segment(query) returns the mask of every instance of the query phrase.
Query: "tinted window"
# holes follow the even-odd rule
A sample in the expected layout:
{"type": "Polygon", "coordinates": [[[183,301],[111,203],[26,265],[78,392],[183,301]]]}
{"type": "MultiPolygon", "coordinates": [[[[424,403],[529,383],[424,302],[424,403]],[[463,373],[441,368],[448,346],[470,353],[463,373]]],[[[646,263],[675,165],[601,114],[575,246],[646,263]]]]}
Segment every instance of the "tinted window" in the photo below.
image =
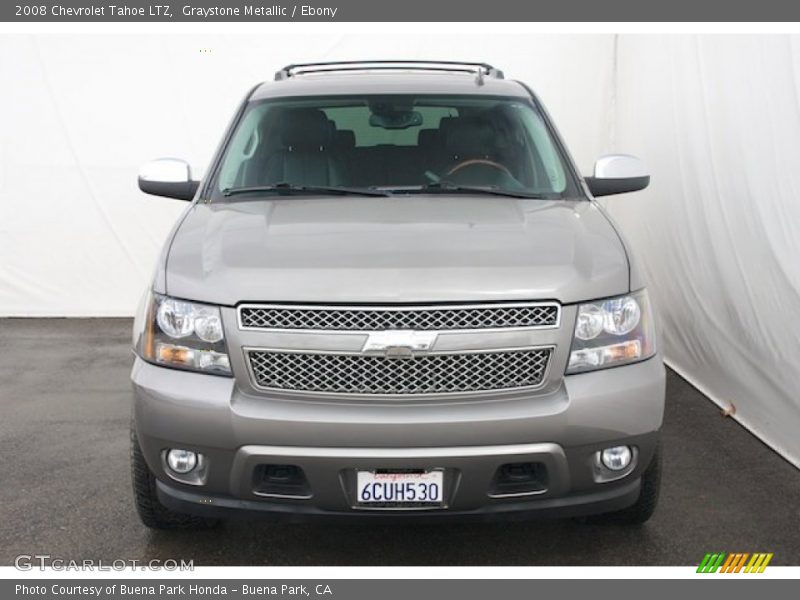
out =
{"type": "Polygon", "coordinates": [[[216,194],[235,188],[288,184],[308,186],[375,187],[402,194],[435,183],[489,187],[552,197],[574,196],[574,184],[542,117],[527,99],[472,96],[429,96],[394,95],[390,96],[347,96],[271,100],[252,104],[240,122],[227,148],[214,187],[216,194]]]}

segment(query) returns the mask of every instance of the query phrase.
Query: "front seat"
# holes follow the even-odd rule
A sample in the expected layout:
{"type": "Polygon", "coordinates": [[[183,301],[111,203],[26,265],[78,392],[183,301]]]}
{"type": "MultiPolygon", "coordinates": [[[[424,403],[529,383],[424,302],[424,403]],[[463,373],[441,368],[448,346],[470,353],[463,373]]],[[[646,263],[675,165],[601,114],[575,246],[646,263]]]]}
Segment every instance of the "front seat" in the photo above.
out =
{"type": "Polygon", "coordinates": [[[266,166],[267,178],[272,183],[287,183],[295,185],[322,186],[340,185],[342,167],[330,149],[333,144],[329,122],[324,113],[316,109],[294,109],[286,111],[283,117],[279,135],[279,146],[268,158],[266,166]]]}
{"type": "Polygon", "coordinates": [[[490,122],[482,118],[463,118],[446,130],[445,147],[448,162],[453,165],[465,160],[474,159],[492,160],[497,157],[496,133],[490,122]]]}
{"type": "Polygon", "coordinates": [[[506,186],[514,179],[503,160],[498,143],[498,133],[487,118],[476,117],[460,118],[447,129],[444,142],[445,150],[445,161],[440,171],[444,179],[462,184],[506,186]]]}

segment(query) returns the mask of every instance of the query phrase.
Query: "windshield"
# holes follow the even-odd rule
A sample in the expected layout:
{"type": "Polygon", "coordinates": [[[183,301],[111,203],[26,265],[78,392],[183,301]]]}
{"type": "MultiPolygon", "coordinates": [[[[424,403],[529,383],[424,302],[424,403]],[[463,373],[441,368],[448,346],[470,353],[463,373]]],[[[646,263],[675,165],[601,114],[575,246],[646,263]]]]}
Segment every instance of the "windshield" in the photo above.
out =
{"type": "Polygon", "coordinates": [[[216,200],[235,194],[325,193],[325,188],[342,188],[351,192],[369,190],[397,194],[443,191],[507,193],[525,197],[560,198],[577,197],[577,188],[541,115],[528,99],[479,96],[412,95],[371,96],[363,95],[266,100],[249,105],[229,142],[212,186],[216,200]]]}

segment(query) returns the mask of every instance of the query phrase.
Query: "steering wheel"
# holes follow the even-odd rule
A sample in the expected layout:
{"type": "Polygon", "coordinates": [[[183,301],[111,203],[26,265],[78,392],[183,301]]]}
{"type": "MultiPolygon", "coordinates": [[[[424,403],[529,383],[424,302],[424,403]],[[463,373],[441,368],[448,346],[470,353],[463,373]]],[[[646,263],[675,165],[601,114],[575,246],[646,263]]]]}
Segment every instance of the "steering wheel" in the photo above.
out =
{"type": "Polygon", "coordinates": [[[452,175],[464,168],[479,165],[484,165],[492,167],[505,173],[512,177],[511,173],[507,167],[497,162],[486,159],[469,159],[461,162],[452,167],[448,172],[447,175],[452,175]]]}

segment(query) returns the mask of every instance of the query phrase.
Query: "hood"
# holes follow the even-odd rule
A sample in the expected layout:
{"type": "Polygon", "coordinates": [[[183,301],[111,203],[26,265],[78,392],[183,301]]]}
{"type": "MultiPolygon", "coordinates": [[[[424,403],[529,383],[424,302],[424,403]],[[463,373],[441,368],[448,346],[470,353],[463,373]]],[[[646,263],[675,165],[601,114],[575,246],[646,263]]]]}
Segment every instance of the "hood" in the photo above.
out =
{"type": "Polygon", "coordinates": [[[176,297],[225,305],[249,302],[364,303],[526,300],[554,300],[569,303],[628,292],[628,260],[620,238],[603,213],[589,201],[550,201],[481,196],[432,196],[302,198],[286,197],[192,206],[175,234],[166,259],[166,293],[176,297]]]}

